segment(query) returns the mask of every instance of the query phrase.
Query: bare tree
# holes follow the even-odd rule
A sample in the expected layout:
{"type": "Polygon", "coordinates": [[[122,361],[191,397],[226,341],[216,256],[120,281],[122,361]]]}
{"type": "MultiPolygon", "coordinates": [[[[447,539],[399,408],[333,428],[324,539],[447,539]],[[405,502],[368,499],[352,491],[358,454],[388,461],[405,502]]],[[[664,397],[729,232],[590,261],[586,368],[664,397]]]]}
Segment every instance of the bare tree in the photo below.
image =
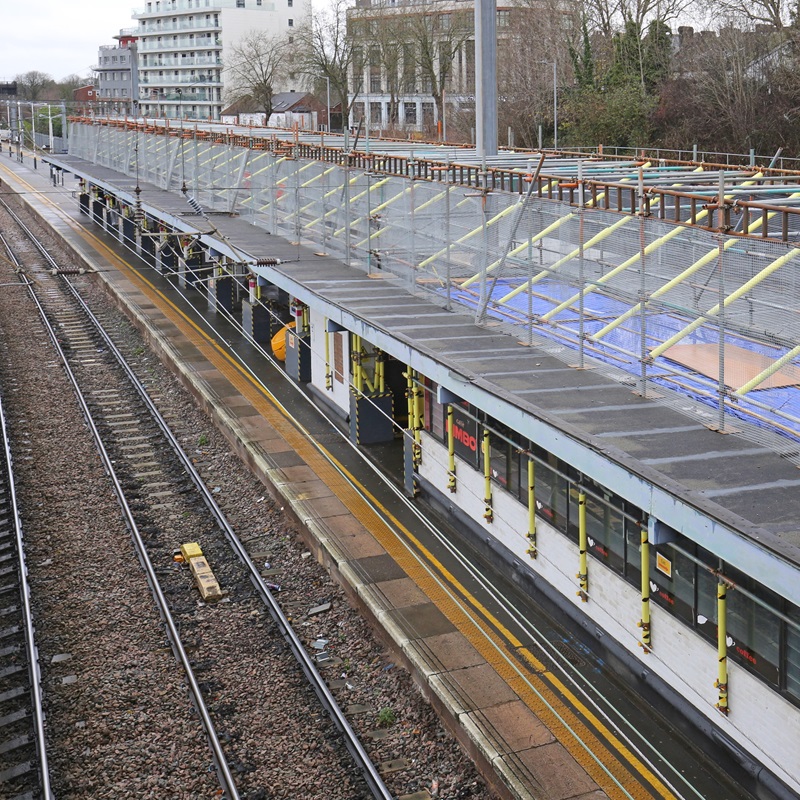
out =
{"type": "Polygon", "coordinates": [[[759,152],[768,151],[782,145],[796,146],[797,137],[795,133],[798,101],[800,95],[791,44],[779,32],[755,34],[726,26],[718,34],[696,35],[679,53],[684,65],[684,73],[676,77],[661,97],[661,123],[682,124],[696,142],[711,149],[742,152],[752,147],[759,152]]]}
{"type": "MultiPolygon", "coordinates": [[[[583,7],[590,29],[608,38],[620,30],[633,24],[636,30],[643,32],[651,22],[657,22],[666,24],[676,20],[696,4],[696,0],[586,0],[583,7]]],[[[757,2],[780,2],[783,0],[757,0],[757,2]]],[[[722,0],[722,2],[732,2],[735,0],[722,0]]]]}
{"type": "Polygon", "coordinates": [[[564,57],[574,49],[576,32],[580,30],[581,13],[577,3],[567,0],[520,0],[511,10],[507,25],[498,26],[498,57],[497,62],[499,131],[512,128],[515,143],[521,146],[535,146],[538,141],[538,129],[541,124],[548,138],[554,127],[554,76],[557,80],[556,98],[560,87],[571,86],[578,78],[569,59],[564,57]],[[531,42],[538,44],[534,55],[531,50],[531,42]],[[553,65],[554,59],[558,63],[554,72],[553,65]]]}
{"type": "Polygon", "coordinates": [[[73,100],[73,91],[92,82],[92,78],[82,77],[75,73],[66,76],[56,83],[56,87],[59,97],[64,100],[73,100]]]}
{"type": "Polygon", "coordinates": [[[385,91],[389,96],[388,109],[388,122],[391,127],[399,122],[399,101],[403,91],[404,62],[403,58],[404,44],[408,39],[408,19],[397,7],[382,6],[377,8],[372,7],[351,9],[348,16],[348,31],[356,46],[356,55],[354,59],[354,71],[369,67],[366,89],[371,93],[381,93],[385,91]]]}
{"type": "Polygon", "coordinates": [[[53,84],[53,78],[49,74],[34,70],[21,74],[14,77],[17,84],[18,95],[26,100],[35,101],[40,98],[44,90],[53,84]]]}
{"type": "Polygon", "coordinates": [[[285,36],[272,36],[263,31],[253,31],[232,48],[231,56],[225,65],[230,77],[229,82],[228,98],[230,102],[250,99],[259,110],[264,112],[268,119],[272,111],[272,101],[277,87],[287,76],[287,58],[290,54],[288,40],[285,36]]]}
{"type": "Polygon", "coordinates": [[[321,78],[329,79],[334,102],[340,101],[342,111],[342,125],[345,125],[354,102],[361,89],[361,84],[355,85],[352,95],[349,91],[348,82],[349,75],[354,63],[357,45],[352,37],[348,36],[346,11],[347,7],[347,0],[333,0],[332,4],[318,11],[314,12],[298,27],[295,35],[297,67],[312,82],[321,78]]]}
{"type": "Polygon", "coordinates": [[[750,24],[765,24],[778,29],[785,27],[792,21],[797,25],[798,3],[794,0],[744,0],[719,0],[718,6],[720,11],[731,14],[737,17],[746,19],[750,24]]]}
{"type": "Polygon", "coordinates": [[[424,92],[433,96],[439,120],[443,119],[445,90],[452,77],[456,53],[474,34],[474,16],[472,10],[455,9],[451,11],[440,11],[432,0],[423,0],[414,6],[414,11],[407,16],[407,28],[410,41],[414,44],[415,55],[424,92]]]}

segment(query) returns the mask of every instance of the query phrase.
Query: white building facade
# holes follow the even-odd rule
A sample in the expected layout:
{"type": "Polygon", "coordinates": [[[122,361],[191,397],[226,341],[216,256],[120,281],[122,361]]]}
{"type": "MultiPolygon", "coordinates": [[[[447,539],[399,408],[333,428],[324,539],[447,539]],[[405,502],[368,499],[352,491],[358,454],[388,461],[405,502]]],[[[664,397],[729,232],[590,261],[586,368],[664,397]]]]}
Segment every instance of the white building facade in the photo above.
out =
{"type": "Polygon", "coordinates": [[[306,0],[149,0],[143,9],[137,10],[133,16],[140,21],[136,32],[139,40],[139,110],[143,115],[218,120],[224,104],[225,75],[224,66],[233,49],[244,36],[261,31],[271,36],[290,35],[305,13],[306,0]]]}
{"type": "Polygon", "coordinates": [[[98,56],[98,63],[95,68],[98,106],[101,112],[111,114],[122,114],[131,113],[133,101],[139,98],[137,45],[135,29],[124,29],[116,36],[117,44],[100,46],[98,56]]]}

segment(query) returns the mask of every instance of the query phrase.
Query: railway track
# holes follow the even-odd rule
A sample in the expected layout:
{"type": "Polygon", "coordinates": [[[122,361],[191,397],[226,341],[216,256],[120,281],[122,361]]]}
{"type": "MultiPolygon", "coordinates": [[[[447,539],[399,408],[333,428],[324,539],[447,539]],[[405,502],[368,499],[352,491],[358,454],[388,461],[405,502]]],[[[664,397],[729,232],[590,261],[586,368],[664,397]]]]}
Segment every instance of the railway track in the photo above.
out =
{"type": "Polygon", "coordinates": [[[320,710],[307,719],[309,741],[332,738],[330,774],[347,797],[392,797],[297,633],[293,630],[275,597],[220,510],[217,503],[141,383],[69,279],[12,209],[2,205],[17,227],[13,243],[7,234],[3,242],[29,289],[74,390],[114,490],[165,627],[171,648],[182,669],[195,711],[203,727],[221,789],[227,798],[259,796],[259,758],[269,759],[269,742],[264,740],[262,753],[253,751],[253,735],[243,747],[243,734],[253,723],[253,675],[236,675],[236,662],[226,656],[238,646],[233,632],[246,629],[247,621],[266,610],[272,622],[259,657],[266,664],[275,661],[275,651],[292,653],[295,667],[317,699],[320,710]],[[176,548],[186,542],[199,540],[226,595],[218,605],[201,603],[187,569],[173,560],[176,548]]]}
{"type": "Polygon", "coordinates": [[[23,543],[23,532],[16,496],[11,449],[3,404],[0,397],[0,796],[52,799],[45,741],[40,672],[23,543]]]}

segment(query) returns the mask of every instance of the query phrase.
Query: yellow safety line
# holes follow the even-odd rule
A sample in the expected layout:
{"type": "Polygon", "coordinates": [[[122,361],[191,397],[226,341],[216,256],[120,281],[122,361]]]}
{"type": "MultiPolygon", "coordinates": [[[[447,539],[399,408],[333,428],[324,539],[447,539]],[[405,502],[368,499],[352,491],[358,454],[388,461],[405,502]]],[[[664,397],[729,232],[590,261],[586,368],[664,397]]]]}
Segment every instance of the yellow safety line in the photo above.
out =
{"type": "MultiPolygon", "coordinates": [[[[336,493],[351,512],[394,558],[446,615],[536,714],[550,718],[549,727],[559,729],[558,740],[610,797],[619,797],[619,787],[585,750],[584,743],[632,797],[651,797],[639,781],[630,785],[630,774],[556,694],[547,698],[533,697],[524,677],[509,671],[507,643],[520,652],[539,674],[526,676],[532,685],[542,683],[539,693],[549,691],[540,678],[544,675],[646,782],[666,800],[678,800],[668,788],[581,700],[540,662],[503,624],[484,608],[428,549],[320,443],[303,434],[277,399],[240,364],[155,286],[95,235],[78,224],[46,196],[41,200],[52,206],[75,232],[97,251],[104,251],[108,259],[133,281],[142,284],[179,318],[171,320],[198,350],[207,353],[212,363],[256,408],[284,440],[300,453],[318,477],[336,493]],[[485,620],[476,619],[465,612],[431,575],[420,571],[416,559],[399,544],[387,521],[396,527],[425,559],[485,620]],[[478,629],[495,647],[491,651],[465,632],[465,623],[478,629]],[[489,625],[501,633],[506,642],[495,633],[489,625]],[[605,750],[610,762],[599,756],[605,750]],[[558,717],[547,707],[556,706],[558,717]],[[453,616],[460,617],[460,626],[453,616]],[[220,364],[215,356],[227,363],[220,364]]],[[[38,194],[36,189],[12,172],[15,177],[38,194]]]]}

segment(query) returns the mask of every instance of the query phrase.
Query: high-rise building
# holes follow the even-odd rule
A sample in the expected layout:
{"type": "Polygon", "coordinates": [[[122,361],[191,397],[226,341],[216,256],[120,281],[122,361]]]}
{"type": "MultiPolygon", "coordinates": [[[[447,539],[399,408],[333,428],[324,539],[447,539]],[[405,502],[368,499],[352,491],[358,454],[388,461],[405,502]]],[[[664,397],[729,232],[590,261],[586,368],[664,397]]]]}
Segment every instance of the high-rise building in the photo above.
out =
{"type": "Polygon", "coordinates": [[[138,99],[139,90],[138,85],[137,42],[135,29],[125,29],[113,38],[117,40],[116,45],[104,45],[99,48],[98,63],[94,70],[96,74],[96,100],[100,111],[112,114],[122,114],[131,113],[133,109],[132,102],[138,99]]]}
{"type": "Polygon", "coordinates": [[[260,31],[272,36],[288,34],[304,14],[306,0],[149,0],[144,8],[134,12],[134,19],[138,19],[140,87],[139,97],[141,113],[154,116],[219,119],[222,108],[225,83],[224,63],[244,36],[260,31]]]}

